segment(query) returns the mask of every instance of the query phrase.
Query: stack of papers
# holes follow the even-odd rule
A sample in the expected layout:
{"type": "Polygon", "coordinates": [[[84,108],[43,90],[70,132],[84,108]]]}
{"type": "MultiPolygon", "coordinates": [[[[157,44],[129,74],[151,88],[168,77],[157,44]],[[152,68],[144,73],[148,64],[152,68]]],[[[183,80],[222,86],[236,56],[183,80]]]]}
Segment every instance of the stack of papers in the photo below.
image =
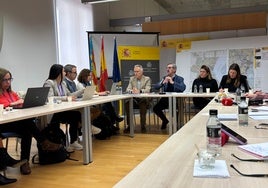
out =
{"type": "Polygon", "coordinates": [[[224,160],[216,160],[214,166],[214,168],[210,169],[204,169],[200,168],[198,160],[196,159],[194,163],[194,167],[193,176],[196,177],[203,177],[220,178],[226,178],[230,177],[226,163],[224,160]]]}
{"type": "Polygon", "coordinates": [[[238,119],[238,115],[236,114],[218,114],[217,116],[220,121],[234,121],[238,119]]]}
{"type": "Polygon", "coordinates": [[[260,106],[262,107],[258,107],[251,109],[255,111],[251,112],[248,113],[250,118],[254,119],[255,120],[263,120],[268,119],[268,106],[260,106]]]}
{"type": "Polygon", "coordinates": [[[259,158],[264,159],[268,159],[268,143],[260,143],[256,144],[252,144],[237,146],[241,149],[259,158]]]}

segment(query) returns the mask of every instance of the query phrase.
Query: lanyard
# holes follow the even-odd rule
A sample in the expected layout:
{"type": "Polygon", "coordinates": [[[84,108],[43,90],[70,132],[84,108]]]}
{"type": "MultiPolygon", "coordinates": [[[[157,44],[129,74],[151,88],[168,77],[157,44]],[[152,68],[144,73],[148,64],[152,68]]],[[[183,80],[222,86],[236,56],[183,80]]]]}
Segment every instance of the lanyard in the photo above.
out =
{"type": "Polygon", "coordinates": [[[59,92],[60,96],[64,96],[65,95],[61,84],[59,84],[58,87],[59,92]]]}

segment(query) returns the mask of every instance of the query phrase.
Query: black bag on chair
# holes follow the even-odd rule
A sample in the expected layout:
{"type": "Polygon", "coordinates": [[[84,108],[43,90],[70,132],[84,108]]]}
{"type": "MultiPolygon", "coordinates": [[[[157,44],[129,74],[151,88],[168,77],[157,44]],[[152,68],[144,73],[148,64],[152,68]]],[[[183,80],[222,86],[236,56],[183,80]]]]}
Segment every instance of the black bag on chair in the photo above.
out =
{"type": "Polygon", "coordinates": [[[65,142],[66,144],[66,137],[64,132],[60,129],[59,124],[51,124],[53,125],[49,125],[42,130],[40,136],[41,134],[41,141],[37,143],[38,152],[39,162],[35,161],[37,155],[34,155],[32,159],[32,163],[37,164],[45,165],[48,164],[52,164],[62,162],[69,158],[70,154],[66,151],[65,142]]]}
{"type": "Polygon", "coordinates": [[[100,133],[95,135],[96,138],[101,140],[105,140],[107,138],[111,137],[113,135],[113,131],[112,127],[113,125],[111,123],[110,119],[105,114],[101,113],[97,118],[92,121],[92,124],[97,127],[101,129],[101,132],[100,133]]]}

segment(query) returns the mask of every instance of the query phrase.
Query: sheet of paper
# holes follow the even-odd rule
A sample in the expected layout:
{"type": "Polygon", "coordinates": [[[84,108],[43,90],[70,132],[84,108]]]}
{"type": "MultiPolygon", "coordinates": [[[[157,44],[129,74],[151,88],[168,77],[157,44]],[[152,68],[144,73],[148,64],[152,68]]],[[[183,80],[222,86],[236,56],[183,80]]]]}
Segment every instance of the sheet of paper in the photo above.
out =
{"type": "Polygon", "coordinates": [[[259,111],[268,111],[268,106],[262,106],[253,108],[251,109],[255,109],[259,111]]]}
{"type": "Polygon", "coordinates": [[[203,169],[199,167],[199,163],[197,159],[194,162],[194,167],[193,176],[196,177],[203,177],[208,178],[206,177],[217,178],[226,178],[230,177],[226,163],[224,160],[217,160],[215,161],[215,165],[213,169],[203,169]]]}
{"type": "Polygon", "coordinates": [[[237,146],[241,149],[247,152],[248,152],[253,155],[261,158],[268,158],[268,142],[264,143],[252,144],[237,146]]]}
{"type": "Polygon", "coordinates": [[[248,115],[251,116],[268,116],[268,111],[260,111],[256,112],[249,112],[248,115]]]}
{"type": "Polygon", "coordinates": [[[221,121],[234,121],[238,119],[238,115],[236,114],[218,114],[218,119],[221,121]]]}
{"type": "Polygon", "coordinates": [[[260,116],[252,115],[254,116],[250,115],[249,117],[255,120],[268,120],[268,115],[266,116],[262,116],[258,115],[260,116]]]}

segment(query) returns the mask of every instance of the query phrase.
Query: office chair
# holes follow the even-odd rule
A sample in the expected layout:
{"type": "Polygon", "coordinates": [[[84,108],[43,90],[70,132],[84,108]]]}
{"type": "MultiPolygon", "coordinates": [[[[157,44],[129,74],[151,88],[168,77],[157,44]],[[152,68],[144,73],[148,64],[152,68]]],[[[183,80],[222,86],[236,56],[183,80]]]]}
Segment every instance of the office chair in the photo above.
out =
{"type": "MultiPolygon", "coordinates": [[[[2,137],[2,139],[6,139],[6,143],[5,147],[8,151],[9,138],[16,138],[16,150],[15,148],[16,153],[18,150],[18,144],[21,138],[21,135],[17,133],[13,132],[4,132],[6,133],[1,133],[2,137]]],[[[6,170],[4,170],[3,173],[4,176],[6,176],[6,170]]]]}

